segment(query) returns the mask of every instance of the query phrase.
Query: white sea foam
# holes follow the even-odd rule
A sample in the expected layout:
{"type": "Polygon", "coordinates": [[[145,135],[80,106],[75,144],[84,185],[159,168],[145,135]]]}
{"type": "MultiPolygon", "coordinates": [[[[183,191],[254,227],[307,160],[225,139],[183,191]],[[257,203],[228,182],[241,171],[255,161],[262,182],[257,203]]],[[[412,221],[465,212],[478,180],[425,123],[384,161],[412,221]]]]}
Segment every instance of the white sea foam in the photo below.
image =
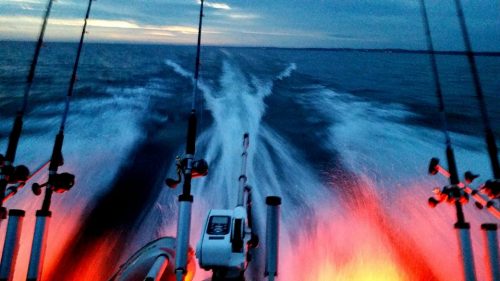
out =
{"type": "MultiPolygon", "coordinates": [[[[196,199],[193,208],[193,218],[190,244],[195,245],[199,236],[207,210],[211,208],[233,208],[236,204],[238,181],[241,165],[242,139],[244,133],[248,132],[250,136],[247,173],[252,190],[256,229],[264,238],[265,197],[272,195],[282,196],[283,204],[288,207],[283,217],[284,225],[292,225],[291,221],[297,218],[298,214],[313,214],[314,205],[328,199],[327,192],[311,170],[303,165],[302,156],[293,146],[261,121],[266,109],[265,98],[272,94],[273,82],[243,73],[239,66],[232,61],[224,61],[219,81],[220,88],[215,89],[201,82],[200,87],[206,100],[206,106],[210,111],[214,120],[214,124],[199,135],[197,149],[197,155],[206,159],[211,167],[209,174],[206,178],[194,180],[192,192],[196,199]],[[314,192],[306,187],[315,186],[314,192]]],[[[165,209],[176,210],[176,203],[168,200],[170,191],[166,189],[157,201],[157,205],[138,227],[152,233],[175,236],[175,214],[165,216],[165,209]],[[160,217],[167,217],[171,219],[162,219],[163,224],[154,223],[160,217]]],[[[290,240],[294,230],[285,227],[284,240],[290,240]]],[[[195,280],[202,280],[208,276],[198,272],[195,280]]],[[[174,174],[173,169],[169,174],[174,174]]]]}
{"type": "Polygon", "coordinates": [[[165,60],[165,62],[168,66],[172,67],[173,70],[180,75],[187,78],[193,78],[193,74],[189,71],[184,68],[177,63],[169,59],[165,60]]]}
{"type": "Polygon", "coordinates": [[[292,72],[296,70],[297,68],[296,64],[294,63],[290,63],[290,65],[284,70],[279,74],[277,75],[276,79],[281,80],[282,80],[291,76],[292,72]]]}

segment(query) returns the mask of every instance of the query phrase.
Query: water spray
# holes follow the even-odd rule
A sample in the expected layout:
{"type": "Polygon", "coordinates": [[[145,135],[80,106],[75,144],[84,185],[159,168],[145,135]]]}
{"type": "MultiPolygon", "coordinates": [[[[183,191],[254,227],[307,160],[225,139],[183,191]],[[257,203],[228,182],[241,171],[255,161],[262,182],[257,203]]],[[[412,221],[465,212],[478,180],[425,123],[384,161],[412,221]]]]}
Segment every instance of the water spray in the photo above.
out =
{"type": "Polygon", "coordinates": [[[42,188],[45,187],[45,193],[41,209],[36,211],[36,222],[28,270],[27,279],[31,281],[41,280],[48,234],[51,213],[50,208],[53,192],[59,193],[63,193],[70,190],[73,186],[75,181],[75,175],[68,173],[58,173],[58,167],[64,164],[62,149],[64,138],[64,132],[70,105],[71,98],[73,94],[77,71],[89,16],[93,0],[89,0],[84,20],[84,24],[82,30],[68,90],[66,97],[64,111],[63,111],[61,123],[58,134],[56,135],[50,162],[49,167],[49,174],[48,181],[42,184],[34,183],[32,186],[33,193],[38,196],[42,193],[42,188]]]}
{"type": "MultiPolygon", "coordinates": [[[[459,180],[457,167],[450,136],[449,136],[446,112],[437,66],[428,18],[425,4],[425,0],[420,0],[421,10],[425,31],[425,35],[427,43],[427,49],[430,54],[430,59],[435,87],[436,94],[439,105],[439,112],[441,116],[442,128],[445,137],[446,153],[449,175],[449,185],[444,186],[439,193],[444,195],[447,202],[455,206],[457,220],[453,227],[456,229],[460,249],[464,280],[467,281],[475,281],[476,277],[473,254],[472,244],[470,234],[470,224],[466,222],[462,207],[468,200],[468,195],[463,189],[459,187],[460,180],[459,180]]],[[[429,202],[434,201],[429,198],[429,202]]],[[[440,200],[433,199],[437,202],[440,200]]]]}

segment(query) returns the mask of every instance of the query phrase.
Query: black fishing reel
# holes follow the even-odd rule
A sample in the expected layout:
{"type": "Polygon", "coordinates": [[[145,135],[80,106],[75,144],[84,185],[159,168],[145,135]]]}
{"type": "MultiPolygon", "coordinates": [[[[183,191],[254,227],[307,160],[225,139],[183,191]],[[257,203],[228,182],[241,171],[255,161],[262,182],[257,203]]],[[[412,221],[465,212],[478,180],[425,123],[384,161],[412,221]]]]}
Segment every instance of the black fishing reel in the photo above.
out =
{"type": "MultiPolygon", "coordinates": [[[[460,183],[456,185],[446,185],[441,189],[437,187],[433,189],[434,196],[429,198],[428,201],[429,206],[432,208],[436,207],[439,203],[446,202],[454,205],[457,200],[462,204],[465,204],[469,202],[469,194],[466,193],[464,189],[465,185],[462,183],[460,183]]],[[[431,175],[435,175],[439,173],[448,178],[450,177],[450,174],[446,169],[439,165],[439,158],[432,158],[429,163],[428,172],[431,175]]],[[[469,184],[479,176],[472,173],[473,172],[467,171],[464,176],[466,183],[469,184]]]]}
{"type": "Polygon", "coordinates": [[[458,201],[462,204],[465,204],[469,202],[469,195],[461,188],[456,185],[448,185],[440,189],[438,187],[434,188],[433,193],[434,191],[435,196],[428,199],[428,203],[431,208],[436,207],[439,203],[446,202],[450,204],[455,204],[456,201],[458,201]]]}
{"type": "Polygon", "coordinates": [[[70,190],[74,186],[75,182],[75,175],[68,173],[62,173],[60,174],[54,174],[49,176],[49,181],[45,183],[41,184],[35,183],[32,186],[32,190],[35,195],[40,195],[43,187],[50,187],[53,192],[59,193],[63,193],[70,190]]]}
{"type": "MultiPolygon", "coordinates": [[[[187,158],[181,159],[180,157],[176,157],[176,163],[177,179],[169,178],[165,179],[165,184],[170,188],[176,188],[178,184],[182,181],[183,176],[186,172],[187,166],[187,158]]],[[[204,159],[194,160],[192,164],[191,175],[192,179],[206,176],[208,173],[208,168],[209,170],[208,164],[204,159]]]]}
{"type": "Polygon", "coordinates": [[[483,193],[487,195],[490,199],[499,199],[500,201],[500,180],[498,179],[494,179],[486,181],[482,186],[481,186],[479,190],[483,193]]]}
{"type": "MultiPolygon", "coordinates": [[[[474,197],[480,192],[486,195],[491,200],[486,202],[481,202],[477,201],[473,203],[478,209],[489,208],[492,206],[496,205],[495,200],[500,200],[500,180],[496,179],[486,181],[486,182],[479,187],[479,189],[472,189],[469,185],[480,176],[470,171],[464,172],[464,182],[458,183],[458,188],[474,197]]],[[[432,158],[429,165],[429,174],[434,175],[439,173],[447,178],[451,177],[449,173],[446,169],[439,165],[439,159],[435,158],[432,158]]],[[[429,198],[428,202],[431,207],[435,207],[439,203],[447,199],[440,200],[444,197],[440,194],[443,193],[438,189],[434,189],[434,192],[438,194],[435,198],[429,198]]]]}
{"type": "Polygon", "coordinates": [[[5,157],[1,154],[0,155],[0,165],[1,173],[8,184],[14,184],[23,183],[28,180],[30,173],[29,169],[24,165],[12,166],[14,165],[8,164],[6,165],[5,161],[5,157]]]}

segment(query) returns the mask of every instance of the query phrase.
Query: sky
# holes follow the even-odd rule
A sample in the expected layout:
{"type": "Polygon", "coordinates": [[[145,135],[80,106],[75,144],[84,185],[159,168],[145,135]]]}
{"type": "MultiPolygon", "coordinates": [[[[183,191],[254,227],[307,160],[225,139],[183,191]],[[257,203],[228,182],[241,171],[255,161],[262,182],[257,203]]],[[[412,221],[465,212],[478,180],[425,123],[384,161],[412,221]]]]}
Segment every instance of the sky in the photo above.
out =
{"type": "MultiPolygon", "coordinates": [[[[307,48],[382,48],[425,49],[425,41],[420,11],[419,0],[215,0],[206,2],[202,42],[207,45],[253,46],[307,48]]],[[[92,42],[124,42],[160,44],[195,44],[196,40],[199,6],[199,0],[98,0],[93,3],[86,40],[92,42]]],[[[41,26],[42,18],[49,0],[0,0],[0,40],[36,40],[41,26]]],[[[462,0],[474,51],[500,51],[500,0],[462,0]]],[[[426,0],[436,50],[463,50],[463,41],[459,27],[454,0],[426,0]]],[[[58,0],[54,2],[45,39],[51,41],[78,41],[87,5],[87,0],[58,0]]]]}

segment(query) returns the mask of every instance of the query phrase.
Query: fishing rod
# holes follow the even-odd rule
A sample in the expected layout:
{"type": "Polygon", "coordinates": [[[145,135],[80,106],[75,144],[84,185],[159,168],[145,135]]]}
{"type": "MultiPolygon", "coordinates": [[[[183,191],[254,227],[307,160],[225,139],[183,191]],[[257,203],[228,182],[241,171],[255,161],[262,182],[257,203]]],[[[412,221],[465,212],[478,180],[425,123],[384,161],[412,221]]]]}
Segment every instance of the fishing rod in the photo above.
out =
{"type": "MultiPolygon", "coordinates": [[[[487,194],[492,200],[487,200],[482,197],[477,190],[475,190],[468,186],[478,176],[469,171],[465,172],[465,183],[459,183],[459,186],[469,195],[476,200],[475,205],[480,209],[485,208],[496,217],[500,219],[500,211],[493,200],[498,198],[500,195],[500,168],[498,163],[496,142],[491,127],[486,106],[484,99],[477,68],[465,22],[461,1],[457,0],[455,2],[461,29],[464,41],[464,45],[466,49],[466,54],[471,70],[476,96],[479,102],[482,119],[484,125],[486,141],[491,165],[495,179],[488,180],[481,186],[480,190],[487,194]]],[[[450,173],[441,167],[437,168],[439,166],[438,161],[432,160],[428,171],[432,174],[440,173],[446,177],[450,177],[450,173]]]]}
{"type": "MultiPolygon", "coordinates": [[[[30,175],[29,169],[23,165],[14,166],[15,157],[23,126],[23,119],[28,106],[28,101],[35,75],[38,61],[48,20],[52,6],[54,0],[49,0],[42,23],[41,30],[35,48],[35,50],[28,74],[24,90],[23,101],[21,108],[17,112],[9,138],[7,149],[5,156],[0,154],[0,224],[7,216],[7,210],[2,204],[16,194],[19,189],[23,187],[30,178],[39,172],[39,169],[30,175]]],[[[0,262],[0,280],[13,280],[14,277],[15,265],[19,250],[22,227],[25,213],[23,210],[11,209],[8,214],[9,218],[4,243],[2,250],[2,258],[0,262]]]]}
{"type": "Polygon", "coordinates": [[[491,199],[500,199],[500,166],[498,156],[498,150],[488,114],[487,107],[485,101],[475,58],[472,50],[471,43],[466,24],[462,6],[460,0],[455,0],[455,3],[461,31],[469,66],[471,72],[474,88],[479,105],[485,134],[485,140],[492,170],[494,178],[486,182],[481,189],[486,192],[491,199]]]}
{"type": "Polygon", "coordinates": [[[425,0],[420,0],[420,4],[422,19],[424,24],[425,36],[428,50],[430,54],[430,60],[435,88],[442,125],[442,129],[445,136],[446,154],[449,172],[449,185],[443,187],[439,194],[441,197],[439,201],[433,197],[429,198],[429,205],[434,206],[440,202],[445,200],[455,206],[457,220],[454,226],[457,232],[460,249],[463,274],[466,281],[471,281],[476,280],[476,276],[472,248],[472,244],[470,234],[470,224],[465,221],[462,205],[468,202],[468,195],[458,186],[460,182],[455,158],[451,140],[449,133],[444,100],[437,65],[427,12],[425,4],[425,0]]]}
{"type": "Polygon", "coordinates": [[[23,126],[23,119],[28,106],[28,101],[34,79],[39,56],[43,44],[43,40],[49,16],[52,8],[53,0],[49,0],[44,17],[40,33],[37,42],[27,78],[23,98],[23,102],[21,108],[16,115],[11,132],[9,136],[8,144],[5,156],[0,154],[0,222],[6,218],[7,211],[3,206],[7,185],[10,184],[21,183],[26,181],[30,173],[28,168],[24,165],[14,166],[14,162],[23,126]]]}
{"type": "MultiPolygon", "coordinates": [[[[494,178],[486,181],[480,189],[492,199],[500,201],[500,166],[498,156],[498,150],[493,131],[491,126],[480,80],[476,62],[472,49],[471,43],[466,24],[462,5],[460,0],[454,0],[456,8],[469,66],[471,72],[474,88],[480,109],[483,126],[484,126],[485,140],[492,170],[494,178]]],[[[481,225],[484,234],[485,244],[485,262],[489,280],[500,280],[499,254],[498,250],[497,223],[490,223],[481,225]]]]}
{"type": "Polygon", "coordinates": [[[50,162],[49,167],[49,174],[48,181],[41,185],[37,183],[33,184],[32,189],[35,195],[40,195],[42,191],[42,187],[45,187],[45,193],[41,209],[36,211],[36,222],[27,276],[27,280],[41,280],[48,230],[51,214],[50,208],[53,192],[59,193],[63,193],[70,190],[73,186],[75,181],[75,175],[68,173],[58,173],[58,167],[64,164],[62,149],[64,138],[64,133],[71,100],[73,94],[80,57],[92,3],[93,0],[89,0],[85,16],[82,30],[70,81],[66,97],[64,109],[58,134],[56,135],[50,162]]]}
{"type": "Polygon", "coordinates": [[[193,200],[191,193],[191,182],[194,177],[205,176],[208,172],[208,165],[204,159],[194,161],[196,138],[197,123],[196,110],[196,104],[198,88],[200,61],[201,40],[204,0],[200,0],[200,6],[197,45],[194,78],[193,83],[192,102],[191,111],[189,116],[188,123],[186,145],[186,152],[183,159],[177,159],[177,169],[178,179],[176,180],[169,178],[166,179],[166,185],[174,189],[183,176],[184,179],[182,193],[178,198],[179,204],[179,211],[178,215],[176,253],[175,262],[175,273],[177,281],[182,281],[187,272],[187,266],[190,232],[191,216],[191,212],[193,200]]]}
{"type": "Polygon", "coordinates": [[[476,95],[480,108],[480,110],[485,132],[485,139],[487,146],[489,156],[494,177],[496,180],[500,180],[500,166],[498,156],[498,150],[496,144],[494,135],[491,126],[481,84],[475,59],[472,49],[470,39],[466,25],[462,6],[460,0],[455,0],[456,7],[465,48],[469,66],[472,76],[473,83],[476,95]]]}

